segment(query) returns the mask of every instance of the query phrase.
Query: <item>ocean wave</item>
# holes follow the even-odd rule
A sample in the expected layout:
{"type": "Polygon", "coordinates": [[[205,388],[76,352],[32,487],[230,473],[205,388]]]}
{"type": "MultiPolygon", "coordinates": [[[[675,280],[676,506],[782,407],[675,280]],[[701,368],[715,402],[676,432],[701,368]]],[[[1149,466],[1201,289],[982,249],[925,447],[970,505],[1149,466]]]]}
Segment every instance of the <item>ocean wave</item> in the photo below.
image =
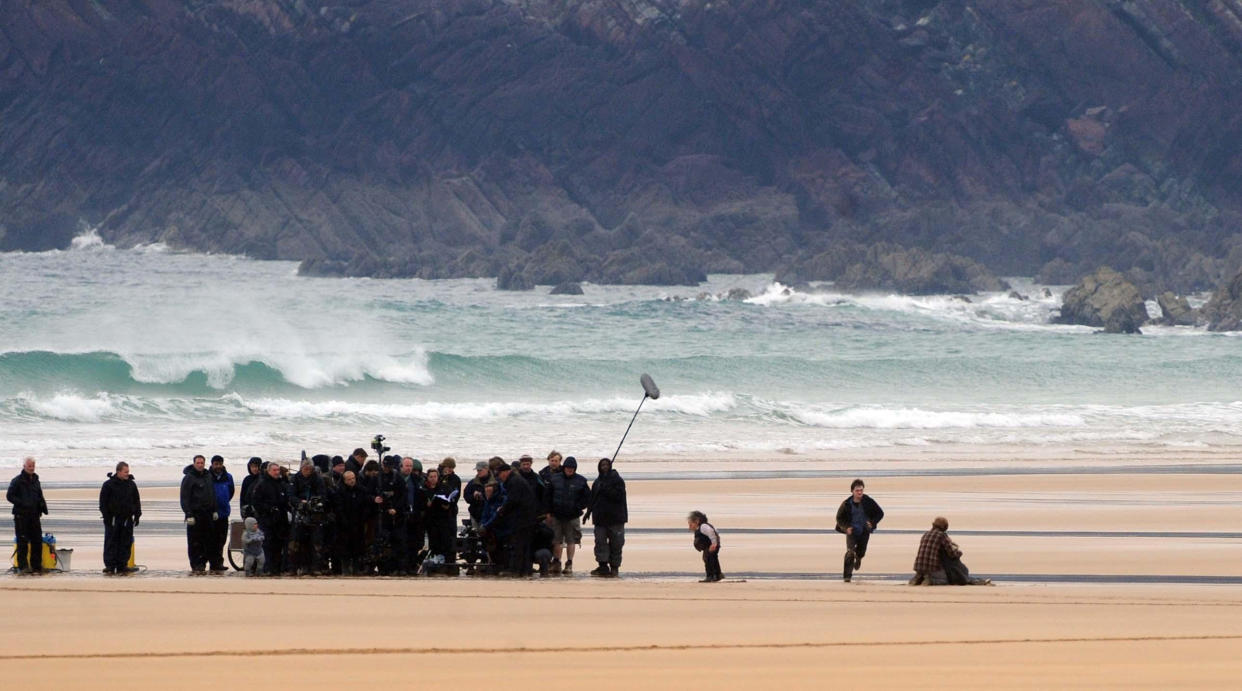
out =
{"type": "Polygon", "coordinates": [[[943,429],[1054,427],[1080,427],[1087,424],[1085,417],[1074,413],[952,411],[938,411],[916,408],[898,408],[865,406],[826,411],[814,408],[796,408],[785,411],[792,419],[811,426],[841,429],[943,429]]]}
{"type": "Polygon", "coordinates": [[[221,390],[238,383],[260,385],[286,383],[304,389],[339,386],[368,379],[392,383],[426,386],[435,382],[427,365],[427,355],[421,350],[398,354],[359,352],[317,354],[294,351],[262,350],[241,347],[228,352],[167,353],[67,352],[29,351],[0,353],[0,378],[45,382],[51,375],[63,384],[85,389],[115,390],[135,384],[171,385],[197,384],[210,389],[221,390]]]}
{"type": "MultiPolygon", "coordinates": [[[[357,419],[391,421],[401,420],[432,421],[475,421],[554,416],[597,415],[633,410],[636,404],[633,398],[588,399],[573,401],[534,402],[494,401],[466,402],[367,403],[340,400],[320,401],[291,400],[280,398],[247,398],[237,394],[229,394],[226,398],[247,411],[275,418],[292,419],[357,419]]],[[[707,393],[664,397],[646,403],[644,409],[650,413],[704,417],[735,408],[738,400],[731,394],[707,393]]]]}

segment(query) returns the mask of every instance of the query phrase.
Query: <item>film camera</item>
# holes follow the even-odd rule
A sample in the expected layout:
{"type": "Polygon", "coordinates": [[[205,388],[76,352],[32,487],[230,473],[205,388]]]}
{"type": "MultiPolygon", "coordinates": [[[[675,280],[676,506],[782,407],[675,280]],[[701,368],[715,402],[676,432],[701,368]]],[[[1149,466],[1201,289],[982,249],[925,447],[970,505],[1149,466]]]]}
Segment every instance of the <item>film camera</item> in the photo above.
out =
{"type": "Polygon", "coordinates": [[[468,574],[492,574],[492,566],[489,555],[482,538],[469,519],[463,519],[457,538],[459,551],[459,557],[466,565],[468,574]]]}
{"type": "Polygon", "coordinates": [[[371,448],[382,458],[383,454],[391,450],[391,447],[385,446],[383,442],[386,440],[385,436],[381,434],[376,434],[371,442],[371,448]]]}
{"type": "Polygon", "coordinates": [[[308,499],[298,503],[295,514],[295,522],[300,525],[313,526],[322,526],[329,522],[331,515],[323,496],[313,496],[308,499]]]}

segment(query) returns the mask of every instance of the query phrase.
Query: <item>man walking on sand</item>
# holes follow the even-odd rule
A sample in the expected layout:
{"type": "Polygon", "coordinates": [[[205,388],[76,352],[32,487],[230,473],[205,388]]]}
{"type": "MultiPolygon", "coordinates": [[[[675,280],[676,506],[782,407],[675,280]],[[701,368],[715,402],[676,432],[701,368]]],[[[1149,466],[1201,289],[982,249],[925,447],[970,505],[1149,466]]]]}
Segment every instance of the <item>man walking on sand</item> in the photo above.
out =
{"type": "Polygon", "coordinates": [[[836,514],[836,531],[846,535],[847,549],[844,558],[843,581],[850,582],[854,571],[860,568],[862,559],[865,555],[870,535],[884,516],[883,510],[872,498],[865,494],[865,483],[860,479],[855,479],[851,484],[851,496],[842,502],[836,514]]]}

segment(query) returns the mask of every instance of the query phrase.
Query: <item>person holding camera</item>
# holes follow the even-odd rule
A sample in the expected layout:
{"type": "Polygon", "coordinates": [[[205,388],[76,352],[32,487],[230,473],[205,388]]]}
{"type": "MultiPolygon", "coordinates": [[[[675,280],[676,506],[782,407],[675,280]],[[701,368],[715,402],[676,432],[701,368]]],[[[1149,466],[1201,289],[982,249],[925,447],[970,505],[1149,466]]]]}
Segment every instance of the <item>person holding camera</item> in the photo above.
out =
{"type": "Polygon", "coordinates": [[[305,459],[301,463],[298,473],[292,479],[292,499],[294,510],[294,519],[288,548],[290,568],[299,573],[321,574],[324,570],[323,535],[328,516],[325,483],[311,460],[305,459]]]}
{"type": "Polygon", "coordinates": [[[290,532],[290,505],[287,484],[282,475],[282,467],[274,462],[269,462],[264,476],[255,489],[253,496],[253,504],[260,529],[264,534],[263,548],[265,559],[265,572],[269,575],[281,575],[285,570],[285,551],[290,532]]]}
{"type": "Polygon", "coordinates": [[[515,465],[499,465],[499,479],[504,498],[492,521],[484,525],[485,531],[498,522],[502,522],[509,534],[506,543],[508,572],[515,576],[529,576],[532,572],[531,552],[530,548],[537,519],[538,505],[534,493],[527,482],[519,473],[515,465]]]}
{"type": "Polygon", "coordinates": [[[364,572],[363,559],[366,552],[366,538],[367,526],[372,524],[375,508],[373,497],[362,485],[353,471],[345,471],[342,477],[342,485],[338,489],[335,502],[336,516],[336,535],[338,542],[337,550],[341,556],[341,572],[346,576],[360,575],[364,572]]]}

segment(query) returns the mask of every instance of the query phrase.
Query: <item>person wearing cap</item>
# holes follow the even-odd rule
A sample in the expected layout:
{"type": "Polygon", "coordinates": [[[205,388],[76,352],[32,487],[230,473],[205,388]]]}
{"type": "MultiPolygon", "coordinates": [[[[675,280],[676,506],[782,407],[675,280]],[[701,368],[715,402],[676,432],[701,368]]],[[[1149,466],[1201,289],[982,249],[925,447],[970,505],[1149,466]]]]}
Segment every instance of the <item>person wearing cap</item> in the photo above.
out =
{"type": "Polygon", "coordinates": [[[481,525],[482,515],[485,499],[485,487],[491,476],[489,465],[487,461],[478,461],[475,466],[475,476],[466,485],[463,494],[468,506],[468,511],[471,521],[472,527],[477,531],[481,525]]]}
{"type": "Polygon", "coordinates": [[[538,475],[544,487],[548,488],[552,474],[558,474],[562,472],[562,464],[563,456],[558,451],[554,450],[546,456],[547,465],[539,471],[538,475]]]}
{"type": "Polygon", "coordinates": [[[447,502],[448,506],[445,510],[449,517],[447,521],[439,527],[442,532],[441,543],[444,547],[446,563],[452,563],[456,561],[457,556],[456,533],[457,519],[459,512],[459,503],[462,487],[461,477],[455,473],[456,461],[451,457],[446,457],[439,463],[440,479],[440,485],[435,500],[447,502]]]}
{"type": "Polygon", "coordinates": [[[538,473],[533,470],[533,459],[529,454],[524,454],[519,458],[517,472],[527,483],[535,497],[537,503],[540,507],[544,506],[544,485],[538,473]]]}
{"type": "Polygon", "coordinates": [[[255,516],[252,504],[253,492],[259,480],[261,480],[262,461],[261,457],[251,457],[247,464],[247,476],[243,479],[239,495],[240,509],[240,514],[243,518],[255,516]]]}
{"type": "Polygon", "coordinates": [[[586,516],[592,518],[594,529],[594,555],[599,567],[590,572],[592,576],[605,577],[615,577],[619,574],[625,537],[623,528],[628,521],[628,509],[625,483],[622,477],[612,468],[611,459],[602,457],[597,466],[598,476],[592,485],[586,516]]]}
{"type": "Polygon", "coordinates": [[[582,542],[581,517],[590,500],[590,490],[584,477],[577,473],[577,460],[571,456],[558,465],[557,471],[550,474],[547,489],[547,509],[552,518],[553,537],[552,542],[552,560],[549,571],[551,575],[572,575],[573,560],[577,545],[582,542]],[[566,555],[564,567],[560,566],[563,549],[566,555]]]}
{"type": "Polygon", "coordinates": [[[210,461],[210,471],[216,503],[216,509],[211,526],[212,538],[208,553],[210,572],[219,574],[228,571],[228,567],[224,565],[224,551],[227,541],[231,501],[235,493],[235,485],[232,475],[226,470],[224,457],[215,454],[210,461]]]}
{"type": "Polygon", "coordinates": [[[507,543],[507,555],[508,571],[514,576],[529,576],[532,572],[532,564],[529,558],[531,543],[538,513],[538,505],[534,494],[526,480],[522,478],[513,466],[502,464],[499,468],[499,478],[504,498],[493,520],[484,525],[485,530],[498,521],[502,521],[509,532],[507,543]]]}

